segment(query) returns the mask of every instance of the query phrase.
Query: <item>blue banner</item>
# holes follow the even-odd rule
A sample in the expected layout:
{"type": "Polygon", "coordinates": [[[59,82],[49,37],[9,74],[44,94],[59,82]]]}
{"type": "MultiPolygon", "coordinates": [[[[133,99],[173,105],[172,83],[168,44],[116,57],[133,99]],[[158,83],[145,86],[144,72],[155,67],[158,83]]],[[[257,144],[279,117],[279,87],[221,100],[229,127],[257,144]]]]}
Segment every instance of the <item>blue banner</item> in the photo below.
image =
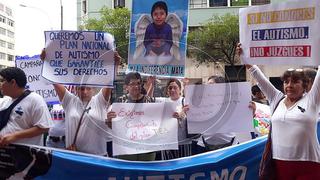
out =
{"type": "Polygon", "coordinates": [[[180,159],[167,161],[149,162],[130,162],[108,158],[104,158],[93,156],[89,156],[72,153],[53,151],[52,165],[48,173],[40,178],[38,179],[69,179],[77,177],[77,179],[127,179],[125,180],[134,179],[191,179],[257,179],[258,175],[258,168],[266,138],[260,138],[250,142],[229,148],[180,159]]]}
{"type": "Polygon", "coordinates": [[[24,177],[40,179],[81,179],[86,180],[90,179],[119,180],[126,180],[137,179],[145,180],[152,179],[167,180],[172,179],[177,180],[188,179],[192,180],[209,179],[235,179],[239,180],[250,179],[258,179],[258,169],[261,156],[266,140],[265,136],[246,143],[219,150],[179,159],[166,161],[148,162],[132,162],[73,152],[42,147],[38,147],[15,145],[11,145],[5,148],[0,149],[0,178],[17,177],[23,178],[24,177]]]}

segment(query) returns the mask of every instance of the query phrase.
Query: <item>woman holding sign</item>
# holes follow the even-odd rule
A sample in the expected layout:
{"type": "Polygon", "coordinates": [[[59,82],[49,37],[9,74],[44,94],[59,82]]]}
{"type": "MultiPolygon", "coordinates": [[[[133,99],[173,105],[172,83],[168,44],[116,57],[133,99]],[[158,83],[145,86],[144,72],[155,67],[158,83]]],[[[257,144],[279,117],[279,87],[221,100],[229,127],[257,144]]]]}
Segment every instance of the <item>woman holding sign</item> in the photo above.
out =
{"type": "MultiPolygon", "coordinates": [[[[66,145],[67,149],[72,150],[93,154],[107,156],[107,150],[106,143],[109,139],[109,133],[105,130],[109,128],[104,123],[105,116],[109,103],[111,92],[112,89],[106,88],[102,88],[95,96],[95,88],[91,87],[83,86],[76,86],[76,95],[68,91],[63,85],[59,84],[53,84],[54,87],[58,95],[60,101],[65,111],[66,131],[66,145]]],[[[120,56],[116,51],[114,55],[116,65],[115,70],[120,62],[120,56]]],[[[45,51],[42,52],[40,56],[42,60],[45,58],[45,51]]]]}
{"type": "MultiPolygon", "coordinates": [[[[271,119],[272,124],[271,139],[273,140],[268,142],[272,142],[270,149],[266,145],[265,156],[268,149],[271,151],[272,161],[275,165],[275,169],[272,174],[275,174],[276,178],[281,180],[290,179],[320,179],[320,149],[316,134],[316,130],[318,115],[320,108],[320,65],[314,83],[310,91],[306,93],[307,83],[307,79],[303,69],[288,69],[282,76],[284,93],[276,89],[263,74],[261,70],[255,65],[245,65],[251,74],[257,81],[259,86],[263,92],[268,98],[273,113],[271,119]]],[[[265,171],[260,171],[260,179],[270,179],[270,173],[268,177],[263,177],[265,171]]],[[[240,44],[238,48],[240,54],[241,52],[240,44]]],[[[265,167],[263,162],[261,167],[265,167]]]]}
{"type": "MultiPolygon", "coordinates": [[[[182,97],[182,85],[181,83],[178,79],[172,78],[167,82],[165,89],[165,94],[169,97],[159,97],[155,98],[156,102],[168,102],[172,104],[172,105],[176,110],[176,112],[174,112],[173,117],[177,119],[178,121],[178,138],[179,150],[166,150],[161,152],[162,159],[165,160],[173,159],[178,158],[190,156],[192,155],[191,150],[191,139],[187,138],[187,121],[185,111],[187,111],[189,107],[184,104],[184,97],[182,97]]],[[[149,77],[150,81],[153,81],[153,82],[149,83],[152,87],[149,90],[154,88],[154,82],[154,77],[149,77]]]]}

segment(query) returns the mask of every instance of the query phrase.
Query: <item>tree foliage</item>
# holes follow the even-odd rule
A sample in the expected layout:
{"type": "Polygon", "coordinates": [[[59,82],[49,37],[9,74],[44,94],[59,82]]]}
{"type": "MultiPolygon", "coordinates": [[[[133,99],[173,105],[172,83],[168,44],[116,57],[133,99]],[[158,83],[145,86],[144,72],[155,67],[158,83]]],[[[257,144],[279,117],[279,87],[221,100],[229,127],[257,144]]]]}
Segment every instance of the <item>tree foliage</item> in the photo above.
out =
{"type": "Polygon", "coordinates": [[[227,14],[222,16],[214,15],[209,21],[201,27],[189,33],[188,38],[188,44],[189,42],[188,51],[188,55],[194,57],[200,64],[202,63],[223,62],[227,64],[232,65],[236,64],[235,51],[236,53],[236,46],[239,41],[239,17],[236,15],[227,14]]]}
{"type": "Polygon", "coordinates": [[[113,35],[114,35],[116,43],[117,49],[117,50],[122,58],[123,63],[127,63],[126,59],[128,52],[129,37],[130,19],[130,11],[126,8],[120,8],[112,9],[105,7],[103,7],[100,11],[100,18],[98,19],[92,18],[85,20],[83,25],[79,27],[81,28],[80,29],[92,30],[101,31],[107,32],[113,35]]]}

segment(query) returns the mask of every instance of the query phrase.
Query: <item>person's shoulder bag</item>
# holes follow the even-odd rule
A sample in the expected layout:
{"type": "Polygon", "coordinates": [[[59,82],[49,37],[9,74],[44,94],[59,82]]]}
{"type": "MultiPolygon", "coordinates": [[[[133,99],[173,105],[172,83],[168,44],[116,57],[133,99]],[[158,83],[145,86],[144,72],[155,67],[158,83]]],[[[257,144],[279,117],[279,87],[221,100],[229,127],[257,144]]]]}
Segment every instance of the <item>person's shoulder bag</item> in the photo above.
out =
{"type": "MultiPolygon", "coordinates": [[[[276,179],[276,175],[275,164],[272,156],[272,140],[271,136],[272,132],[272,124],[270,120],[270,125],[269,132],[264,150],[261,161],[260,160],[259,173],[259,180],[274,180],[276,179]]],[[[285,98],[283,96],[277,103],[273,111],[274,112],[278,106],[281,100],[285,98]]]]}
{"type": "Polygon", "coordinates": [[[31,93],[31,91],[29,90],[25,90],[23,94],[16,99],[9,107],[5,109],[0,111],[0,131],[6,126],[10,118],[11,113],[14,107],[23,99],[31,93]]]}

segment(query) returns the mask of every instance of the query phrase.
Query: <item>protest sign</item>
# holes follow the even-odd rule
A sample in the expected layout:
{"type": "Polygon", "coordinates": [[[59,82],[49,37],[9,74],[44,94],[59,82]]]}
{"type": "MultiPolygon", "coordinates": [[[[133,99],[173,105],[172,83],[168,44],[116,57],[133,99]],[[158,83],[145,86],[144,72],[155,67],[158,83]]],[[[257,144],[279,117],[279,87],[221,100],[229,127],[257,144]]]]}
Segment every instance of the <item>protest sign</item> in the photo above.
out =
{"type": "Polygon", "coordinates": [[[247,82],[239,82],[237,83],[224,83],[205,85],[190,85],[186,86],[186,104],[188,104],[190,109],[187,114],[188,132],[192,134],[197,134],[199,133],[209,135],[217,133],[244,132],[249,132],[253,131],[252,114],[252,110],[248,107],[251,100],[250,95],[250,84],[247,82]]]}
{"type": "Polygon", "coordinates": [[[254,127],[259,134],[264,135],[268,134],[269,133],[269,129],[271,120],[271,117],[270,106],[263,104],[255,102],[256,108],[254,119],[254,127]]]}
{"type": "Polygon", "coordinates": [[[110,34],[104,32],[90,31],[45,31],[46,47],[46,56],[42,71],[42,76],[50,81],[61,84],[76,85],[101,86],[113,86],[114,76],[114,37],[110,34]]]}
{"type": "Polygon", "coordinates": [[[320,7],[319,1],[310,0],[312,1],[301,1],[289,2],[243,8],[239,9],[240,33],[240,40],[243,49],[243,53],[241,58],[244,64],[258,64],[265,65],[269,64],[285,65],[289,64],[304,65],[320,65],[320,60],[319,56],[320,48],[320,35],[318,32],[320,25],[320,19],[319,15],[320,7]]]}
{"type": "Polygon", "coordinates": [[[188,10],[188,1],[183,0],[167,1],[160,2],[157,0],[136,0],[132,2],[132,9],[129,50],[128,59],[128,71],[136,71],[142,74],[161,76],[165,76],[184,77],[185,69],[186,49],[188,10]],[[156,10],[160,5],[164,11],[163,7],[167,7],[166,17],[161,20],[161,22],[153,20],[153,13],[158,13],[156,10]]]}
{"type": "Polygon", "coordinates": [[[117,117],[112,120],[113,144],[113,155],[132,154],[136,154],[155,151],[159,150],[178,149],[177,130],[177,119],[172,117],[175,107],[173,107],[169,104],[163,103],[114,103],[112,106],[112,111],[116,112],[117,117]]]}
{"type": "Polygon", "coordinates": [[[16,67],[20,68],[21,69],[25,72],[27,79],[27,87],[28,89],[37,93],[42,96],[47,103],[52,104],[58,103],[59,101],[57,94],[54,89],[52,85],[45,79],[41,76],[41,71],[43,62],[44,61],[40,60],[39,54],[31,57],[27,56],[17,56],[16,59],[16,67]]]}

